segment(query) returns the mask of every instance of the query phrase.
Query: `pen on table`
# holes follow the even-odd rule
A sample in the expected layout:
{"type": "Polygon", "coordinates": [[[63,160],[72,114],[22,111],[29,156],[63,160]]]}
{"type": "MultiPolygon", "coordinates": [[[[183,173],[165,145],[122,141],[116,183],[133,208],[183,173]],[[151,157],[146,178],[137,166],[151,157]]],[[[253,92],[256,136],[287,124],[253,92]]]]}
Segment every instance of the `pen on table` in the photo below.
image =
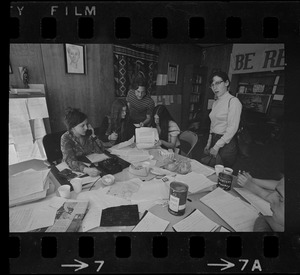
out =
{"type": "Polygon", "coordinates": [[[92,185],[89,189],[89,192],[91,190],[96,183],[101,177],[99,177],[92,185]]]}
{"type": "Polygon", "coordinates": [[[186,199],[191,202],[193,201],[189,198],[186,199]]]}

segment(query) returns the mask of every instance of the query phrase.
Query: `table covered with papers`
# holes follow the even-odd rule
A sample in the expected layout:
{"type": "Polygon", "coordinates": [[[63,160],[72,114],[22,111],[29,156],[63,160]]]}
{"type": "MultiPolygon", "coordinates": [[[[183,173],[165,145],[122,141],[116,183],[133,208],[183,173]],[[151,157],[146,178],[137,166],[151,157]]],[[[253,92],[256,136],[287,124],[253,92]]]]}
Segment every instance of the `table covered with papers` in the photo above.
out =
{"type": "MultiPolygon", "coordinates": [[[[165,150],[160,148],[148,149],[138,149],[129,141],[122,146],[116,146],[110,149],[112,153],[135,165],[147,162],[149,175],[139,177],[129,172],[129,167],[115,175],[115,183],[109,186],[104,185],[100,178],[96,179],[90,178],[80,193],[71,192],[71,199],[65,199],[58,196],[56,192],[46,195],[44,199],[10,208],[10,232],[17,232],[39,231],[42,227],[45,232],[56,231],[67,232],[72,230],[83,232],[115,232],[122,231],[145,232],[162,232],[166,231],[173,232],[209,232],[216,231],[221,232],[232,231],[243,232],[252,231],[254,222],[260,213],[267,215],[269,206],[267,202],[248,192],[236,184],[236,179],[234,179],[233,186],[228,192],[216,186],[217,177],[213,169],[204,165],[193,159],[188,159],[191,165],[191,171],[185,175],[166,169],[166,164],[171,161],[179,161],[186,158],[176,154],[170,154],[165,150]],[[180,216],[172,215],[168,210],[169,188],[171,181],[179,181],[189,185],[189,191],[184,215],[180,216]],[[24,223],[21,218],[23,214],[30,215],[31,225],[24,224],[21,228],[20,223],[24,223]],[[36,222],[41,215],[48,216],[47,221],[36,222]],[[67,205],[73,205],[72,209],[68,215],[67,205]],[[120,217],[124,217],[123,222],[120,224],[120,217]],[[71,221],[77,216],[76,223],[71,221]],[[62,220],[64,215],[68,221],[62,220]]],[[[47,169],[39,174],[39,180],[29,187],[25,185],[22,193],[27,196],[31,195],[29,190],[34,189],[36,193],[41,193],[47,186],[42,178],[48,173],[47,169]]],[[[19,194],[16,187],[18,183],[17,174],[10,178],[10,202],[18,199],[19,194]]],[[[22,171],[29,178],[33,175],[31,170],[22,171]]],[[[56,167],[63,170],[67,167],[62,163],[56,167]]],[[[92,155],[94,160],[99,156],[92,155]]]]}

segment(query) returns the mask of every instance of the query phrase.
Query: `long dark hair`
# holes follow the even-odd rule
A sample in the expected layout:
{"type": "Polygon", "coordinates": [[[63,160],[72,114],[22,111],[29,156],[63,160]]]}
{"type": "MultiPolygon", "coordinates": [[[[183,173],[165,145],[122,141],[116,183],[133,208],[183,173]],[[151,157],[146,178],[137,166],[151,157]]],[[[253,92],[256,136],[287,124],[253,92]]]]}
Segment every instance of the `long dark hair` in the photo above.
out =
{"type": "Polygon", "coordinates": [[[81,123],[85,120],[87,119],[87,115],[80,111],[80,109],[76,108],[68,107],[65,111],[65,113],[64,122],[66,126],[68,131],[69,131],[74,127],[81,123]]]}
{"type": "Polygon", "coordinates": [[[161,132],[159,136],[162,140],[168,141],[169,125],[169,121],[175,121],[169,112],[165,105],[158,105],[153,109],[152,118],[152,122],[151,126],[154,127],[156,127],[154,116],[157,115],[159,116],[159,123],[161,130],[161,132]]]}
{"type": "Polygon", "coordinates": [[[112,104],[110,113],[109,118],[110,121],[109,126],[106,132],[108,133],[106,134],[111,134],[112,132],[116,132],[120,137],[121,139],[125,130],[126,124],[128,117],[127,103],[126,102],[124,99],[119,99],[118,97],[112,104]],[[121,116],[122,111],[123,107],[126,107],[126,114],[125,119],[122,119],[121,116]]]}

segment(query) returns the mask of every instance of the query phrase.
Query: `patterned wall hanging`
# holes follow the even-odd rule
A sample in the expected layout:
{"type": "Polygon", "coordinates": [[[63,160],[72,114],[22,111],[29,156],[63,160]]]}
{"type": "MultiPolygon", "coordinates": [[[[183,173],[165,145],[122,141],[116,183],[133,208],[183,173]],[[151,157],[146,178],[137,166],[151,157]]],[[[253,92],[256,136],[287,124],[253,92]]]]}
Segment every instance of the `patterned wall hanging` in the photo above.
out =
{"type": "Polygon", "coordinates": [[[115,97],[126,97],[127,93],[132,87],[135,81],[139,78],[144,78],[146,86],[147,93],[151,95],[155,94],[155,89],[157,73],[158,63],[159,46],[151,44],[134,44],[130,45],[113,45],[114,57],[114,71],[115,93],[115,97]]]}

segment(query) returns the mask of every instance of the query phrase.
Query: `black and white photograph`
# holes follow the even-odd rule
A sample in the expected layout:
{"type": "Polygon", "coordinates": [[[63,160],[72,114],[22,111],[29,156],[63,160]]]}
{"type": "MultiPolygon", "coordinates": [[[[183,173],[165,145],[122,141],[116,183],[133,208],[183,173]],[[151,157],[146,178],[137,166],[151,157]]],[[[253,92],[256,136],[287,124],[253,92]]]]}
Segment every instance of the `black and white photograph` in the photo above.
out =
{"type": "Polygon", "coordinates": [[[130,2],[110,1],[32,2],[12,1],[10,5],[8,149],[7,163],[9,172],[6,196],[8,200],[9,269],[11,274],[64,274],[68,273],[111,274],[195,274],[243,273],[296,274],[299,270],[299,213],[298,162],[299,127],[298,102],[294,97],[299,91],[299,6],[280,2],[274,7],[274,2],[246,3],[192,1],[130,2]]]}

